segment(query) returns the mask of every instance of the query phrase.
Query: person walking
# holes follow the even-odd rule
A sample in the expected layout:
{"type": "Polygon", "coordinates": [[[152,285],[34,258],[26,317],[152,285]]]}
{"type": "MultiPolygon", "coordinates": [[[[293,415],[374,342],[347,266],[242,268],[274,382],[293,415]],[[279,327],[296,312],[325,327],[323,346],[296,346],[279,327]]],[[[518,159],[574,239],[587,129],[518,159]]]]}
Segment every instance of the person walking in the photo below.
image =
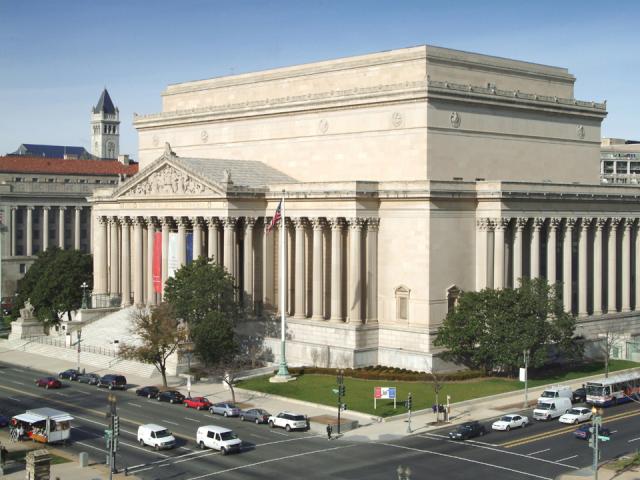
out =
{"type": "Polygon", "coordinates": [[[333,429],[331,424],[328,424],[326,428],[327,434],[328,441],[332,439],[332,433],[333,429]]]}

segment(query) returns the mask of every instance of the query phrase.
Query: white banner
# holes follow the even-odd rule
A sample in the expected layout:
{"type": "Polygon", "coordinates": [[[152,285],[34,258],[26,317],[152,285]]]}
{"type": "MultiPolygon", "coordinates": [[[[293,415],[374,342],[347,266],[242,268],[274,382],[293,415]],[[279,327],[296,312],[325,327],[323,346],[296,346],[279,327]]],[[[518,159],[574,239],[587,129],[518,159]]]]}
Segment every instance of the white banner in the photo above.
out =
{"type": "Polygon", "coordinates": [[[525,382],[527,379],[527,371],[526,369],[521,367],[519,370],[519,381],[521,382],[525,382]]]}
{"type": "Polygon", "coordinates": [[[169,232],[168,251],[168,259],[167,257],[168,265],[168,278],[173,278],[175,273],[179,269],[178,248],[178,233],[174,232],[169,232]]]}

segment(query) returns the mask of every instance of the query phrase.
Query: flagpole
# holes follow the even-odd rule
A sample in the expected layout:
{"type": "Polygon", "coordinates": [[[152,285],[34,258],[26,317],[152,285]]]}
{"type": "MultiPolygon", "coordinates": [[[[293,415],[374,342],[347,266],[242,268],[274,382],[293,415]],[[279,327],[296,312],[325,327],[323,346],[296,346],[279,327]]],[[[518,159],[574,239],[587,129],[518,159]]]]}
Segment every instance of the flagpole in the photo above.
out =
{"type": "Polygon", "coordinates": [[[286,338],[285,334],[286,324],[286,286],[285,282],[286,274],[286,263],[287,259],[286,254],[286,225],[285,202],[285,189],[282,190],[281,209],[280,240],[280,299],[281,321],[281,352],[279,369],[277,376],[281,379],[286,379],[290,378],[286,360],[286,338]]]}

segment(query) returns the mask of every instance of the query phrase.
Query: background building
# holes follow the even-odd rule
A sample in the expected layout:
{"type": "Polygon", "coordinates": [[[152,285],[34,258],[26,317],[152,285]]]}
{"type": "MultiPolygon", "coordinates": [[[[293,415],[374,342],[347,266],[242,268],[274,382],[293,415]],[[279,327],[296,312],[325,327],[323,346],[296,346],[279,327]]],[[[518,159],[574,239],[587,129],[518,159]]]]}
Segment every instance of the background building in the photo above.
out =
{"type": "Polygon", "coordinates": [[[601,155],[601,166],[600,170],[601,178],[601,182],[607,184],[628,184],[637,185],[640,180],[640,141],[628,140],[612,138],[605,138],[602,140],[601,155]]]}

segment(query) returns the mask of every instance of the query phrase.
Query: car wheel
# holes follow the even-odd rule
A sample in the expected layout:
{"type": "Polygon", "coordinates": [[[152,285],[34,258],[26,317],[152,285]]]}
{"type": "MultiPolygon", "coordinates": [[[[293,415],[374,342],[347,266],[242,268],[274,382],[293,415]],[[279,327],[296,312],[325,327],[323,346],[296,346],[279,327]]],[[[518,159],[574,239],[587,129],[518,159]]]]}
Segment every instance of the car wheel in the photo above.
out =
{"type": "Polygon", "coordinates": [[[288,432],[292,431],[291,430],[291,428],[289,424],[288,423],[285,427],[285,430],[288,432]]]}
{"type": "Polygon", "coordinates": [[[256,425],[257,424],[261,423],[260,422],[260,421],[257,417],[255,420],[256,425]]]}
{"type": "Polygon", "coordinates": [[[226,410],[223,414],[224,417],[228,417],[228,414],[226,410]]]}
{"type": "Polygon", "coordinates": [[[199,443],[199,448],[203,450],[205,449],[205,446],[203,442],[201,440],[199,443]]]}
{"type": "Polygon", "coordinates": [[[241,415],[240,418],[240,419],[243,423],[245,421],[245,417],[241,415]]]}
{"type": "Polygon", "coordinates": [[[139,442],[140,446],[144,447],[145,445],[144,441],[142,440],[144,439],[139,439],[139,442]]]}
{"type": "MultiPolygon", "coordinates": [[[[485,434],[484,430],[480,430],[480,436],[484,436],[484,432],[485,434]]],[[[509,427],[506,428],[509,429],[509,427]]]]}
{"type": "Polygon", "coordinates": [[[109,385],[108,388],[109,390],[113,390],[113,386],[111,385],[109,385]]]}
{"type": "Polygon", "coordinates": [[[228,452],[226,448],[222,447],[224,448],[221,448],[221,451],[222,455],[227,455],[228,452]]]}
{"type": "Polygon", "coordinates": [[[170,399],[170,404],[174,404],[174,400],[172,399],[170,399]]]}
{"type": "Polygon", "coordinates": [[[575,419],[573,423],[577,425],[579,423],[578,420],[579,419],[575,419]]]}
{"type": "Polygon", "coordinates": [[[185,401],[184,406],[186,408],[188,408],[188,405],[185,401]]]}
{"type": "Polygon", "coordinates": [[[510,426],[507,426],[506,429],[506,431],[510,431],[510,426]]]}
{"type": "Polygon", "coordinates": [[[157,443],[154,447],[154,448],[157,452],[160,448],[158,444],[157,443]]]}
{"type": "Polygon", "coordinates": [[[275,425],[273,421],[271,421],[270,420],[269,425],[271,428],[275,428],[275,425]]]}
{"type": "Polygon", "coordinates": [[[49,389],[49,384],[46,384],[45,387],[45,389],[49,389]]]}
{"type": "Polygon", "coordinates": [[[161,401],[161,399],[158,395],[158,397],[156,397],[157,401],[161,401]]]}

